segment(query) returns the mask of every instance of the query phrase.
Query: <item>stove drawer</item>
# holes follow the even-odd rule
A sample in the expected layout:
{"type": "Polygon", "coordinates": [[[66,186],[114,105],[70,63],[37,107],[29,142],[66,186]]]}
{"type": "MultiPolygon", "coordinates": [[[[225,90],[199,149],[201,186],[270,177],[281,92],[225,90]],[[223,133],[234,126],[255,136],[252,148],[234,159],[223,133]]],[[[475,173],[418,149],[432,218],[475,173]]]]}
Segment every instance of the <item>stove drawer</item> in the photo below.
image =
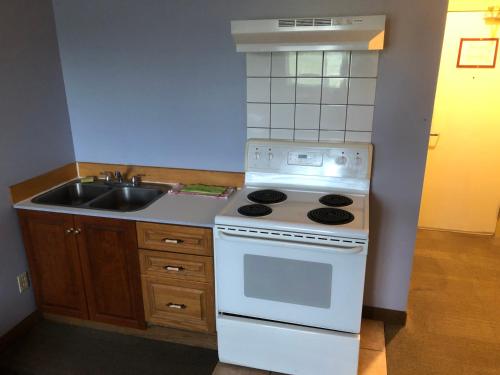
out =
{"type": "Polygon", "coordinates": [[[156,251],[140,249],[139,252],[140,256],[141,274],[153,277],[165,277],[173,279],[196,281],[200,282],[213,283],[213,261],[211,257],[173,253],[160,251],[156,251]]]}
{"type": "Polygon", "coordinates": [[[147,249],[199,255],[212,256],[212,233],[210,229],[195,227],[182,226],[162,224],[138,222],[137,227],[138,243],[140,248],[147,249]]]}
{"type": "Polygon", "coordinates": [[[142,281],[146,321],[150,323],[166,326],[206,332],[215,332],[215,317],[214,298],[212,287],[206,284],[176,280],[172,280],[160,279],[146,276],[142,276],[142,281]]]}

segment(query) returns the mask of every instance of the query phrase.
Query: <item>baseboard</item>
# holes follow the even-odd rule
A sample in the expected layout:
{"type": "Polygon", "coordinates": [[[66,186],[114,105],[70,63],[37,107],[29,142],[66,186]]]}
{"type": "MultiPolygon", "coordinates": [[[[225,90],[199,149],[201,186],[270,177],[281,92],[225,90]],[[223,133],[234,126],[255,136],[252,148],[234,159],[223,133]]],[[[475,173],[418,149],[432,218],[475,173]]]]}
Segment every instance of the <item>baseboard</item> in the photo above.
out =
{"type": "Polygon", "coordinates": [[[366,319],[369,319],[382,321],[386,324],[394,325],[398,325],[405,326],[407,317],[407,312],[405,311],[394,310],[376,307],[368,306],[363,306],[362,317],[366,319]]]}
{"type": "Polygon", "coordinates": [[[27,333],[36,323],[40,321],[41,317],[40,311],[36,310],[24,319],[4,335],[0,337],[0,352],[2,351],[17,339],[27,333]]]}

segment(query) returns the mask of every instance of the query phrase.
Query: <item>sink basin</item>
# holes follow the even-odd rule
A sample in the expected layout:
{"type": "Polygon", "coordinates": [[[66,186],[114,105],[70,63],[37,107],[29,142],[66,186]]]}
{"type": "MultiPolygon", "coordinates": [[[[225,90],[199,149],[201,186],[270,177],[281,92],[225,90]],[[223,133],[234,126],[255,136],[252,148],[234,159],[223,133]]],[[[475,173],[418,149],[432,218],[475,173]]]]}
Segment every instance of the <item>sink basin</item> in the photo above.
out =
{"type": "Polygon", "coordinates": [[[162,190],[153,188],[129,187],[120,187],[113,190],[97,199],[96,199],[89,204],[89,208],[119,211],[135,211],[144,208],[152,203],[166,192],[162,190]]]}
{"type": "Polygon", "coordinates": [[[34,203],[78,207],[98,197],[111,190],[111,186],[100,185],[82,184],[78,182],[60,187],[43,194],[37,197],[32,200],[34,203]]]}
{"type": "Polygon", "coordinates": [[[32,199],[32,203],[90,209],[119,211],[123,212],[140,210],[148,206],[171,189],[171,185],[144,183],[138,186],[123,184],[107,184],[101,181],[83,184],[78,181],[74,181],[67,184],[40,195],[32,199]]]}

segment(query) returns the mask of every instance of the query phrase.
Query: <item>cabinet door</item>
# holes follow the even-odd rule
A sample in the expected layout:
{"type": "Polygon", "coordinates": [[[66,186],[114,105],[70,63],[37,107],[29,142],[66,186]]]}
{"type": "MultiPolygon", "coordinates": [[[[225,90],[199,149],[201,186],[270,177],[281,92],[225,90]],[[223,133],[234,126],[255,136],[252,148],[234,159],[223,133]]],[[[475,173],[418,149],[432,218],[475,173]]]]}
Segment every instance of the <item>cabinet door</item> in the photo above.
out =
{"type": "Polygon", "coordinates": [[[74,232],[71,230],[74,226],[72,215],[30,211],[19,211],[19,215],[25,244],[36,301],[39,309],[44,312],[67,315],[84,319],[88,318],[87,304],[85,296],[81,266],[74,232]]]}
{"type": "Polygon", "coordinates": [[[81,258],[88,303],[90,319],[107,323],[140,328],[145,328],[144,312],[140,280],[140,273],[136,234],[135,229],[135,222],[130,221],[82,216],[75,216],[75,226],[81,258]]]}

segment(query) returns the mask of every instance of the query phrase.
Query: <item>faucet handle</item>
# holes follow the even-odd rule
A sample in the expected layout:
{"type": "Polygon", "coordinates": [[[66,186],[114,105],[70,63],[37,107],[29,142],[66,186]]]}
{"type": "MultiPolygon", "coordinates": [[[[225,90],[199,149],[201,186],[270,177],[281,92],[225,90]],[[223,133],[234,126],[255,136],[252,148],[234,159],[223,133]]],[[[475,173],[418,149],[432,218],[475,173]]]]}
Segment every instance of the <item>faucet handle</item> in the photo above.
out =
{"type": "Polygon", "coordinates": [[[144,175],[146,174],[137,174],[133,176],[132,175],[131,181],[132,185],[137,186],[141,184],[142,182],[142,177],[146,176],[144,175]]]}
{"type": "Polygon", "coordinates": [[[108,171],[104,171],[99,174],[102,176],[104,176],[104,179],[106,183],[111,183],[113,180],[114,176],[113,172],[108,171]]]}

